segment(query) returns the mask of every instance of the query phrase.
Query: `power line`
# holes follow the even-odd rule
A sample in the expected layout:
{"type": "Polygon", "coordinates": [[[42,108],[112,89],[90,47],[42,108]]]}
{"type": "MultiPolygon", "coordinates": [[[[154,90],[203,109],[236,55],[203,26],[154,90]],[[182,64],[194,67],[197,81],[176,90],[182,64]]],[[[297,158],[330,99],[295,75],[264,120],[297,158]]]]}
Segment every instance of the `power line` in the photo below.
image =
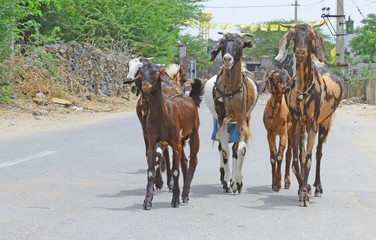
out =
{"type": "Polygon", "coordinates": [[[267,5],[251,6],[214,6],[216,7],[209,6],[205,6],[205,8],[259,8],[276,7],[290,7],[291,5],[286,4],[284,5],[267,5]]]}
{"type": "Polygon", "coordinates": [[[364,19],[365,18],[363,14],[359,8],[354,0],[352,0],[353,4],[354,4],[358,11],[361,15],[364,19]]]}

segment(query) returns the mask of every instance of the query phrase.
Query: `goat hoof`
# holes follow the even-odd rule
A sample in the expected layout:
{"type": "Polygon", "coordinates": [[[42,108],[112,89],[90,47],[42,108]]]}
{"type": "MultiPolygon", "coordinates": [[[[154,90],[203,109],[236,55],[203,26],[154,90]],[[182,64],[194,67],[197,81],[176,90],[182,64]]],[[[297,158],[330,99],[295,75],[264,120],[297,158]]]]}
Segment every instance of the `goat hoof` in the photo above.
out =
{"type": "Polygon", "coordinates": [[[189,197],[187,196],[182,196],[182,202],[184,203],[188,203],[189,199],[189,197]]]}
{"type": "Polygon", "coordinates": [[[223,188],[224,192],[229,193],[230,193],[231,188],[230,188],[229,184],[230,185],[228,181],[223,181],[223,188]]]}
{"type": "Polygon", "coordinates": [[[173,198],[171,204],[171,206],[175,208],[179,208],[180,202],[178,198],[177,199],[173,198]]]}
{"type": "Polygon", "coordinates": [[[300,202],[300,206],[305,207],[309,207],[309,193],[307,188],[303,188],[301,192],[299,200],[300,202]]]}
{"type": "Polygon", "coordinates": [[[157,190],[161,190],[163,186],[163,181],[156,181],[155,184],[155,186],[157,190]]]}
{"type": "Polygon", "coordinates": [[[240,195],[242,188],[243,184],[240,180],[240,182],[236,181],[235,182],[231,182],[231,187],[233,191],[233,193],[234,193],[238,192],[240,195]]]}
{"type": "Polygon", "coordinates": [[[146,210],[151,210],[152,206],[152,203],[150,202],[144,202],[143,205],[143,209],[146,210]]]}

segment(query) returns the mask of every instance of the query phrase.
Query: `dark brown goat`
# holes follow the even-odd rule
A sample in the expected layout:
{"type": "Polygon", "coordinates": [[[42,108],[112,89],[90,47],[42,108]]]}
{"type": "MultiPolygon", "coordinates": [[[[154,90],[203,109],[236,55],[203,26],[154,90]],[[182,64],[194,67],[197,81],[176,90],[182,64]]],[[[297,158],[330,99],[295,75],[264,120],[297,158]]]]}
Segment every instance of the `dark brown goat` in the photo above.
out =
{"type": "Polygon", "coordinates": [[[267,136],[270,152],[270,159],[272,170],[272,189],[278,192],[281,188],[281,168],[284,151],[287,145],[286,155],[285,174],[285,187],[287,190],[290,186],[290,169],[292,149],[291,142],[292,137],[291,126],[291,116],[290,114],[284,98],[284,94],[287,82],[290,78],[286,70],[275,70],[265,81],[266,89],[272,94],[267,103],[264,110],[263,122],[267,132],[267,136]],[[279,138],[279,146],[277,151],[276,140],[277,135],[279,138]]]}
{"type": "Polygon", "coordinates": [[[315,196],[319,197],[323,192],[320,176],[320,166],[322,155],[322,147],[325,142],[332,123],[333,114],[339,104],[342,97],[343,89],[343,80],[332,74],[323,62],[325,59],[325,48],[324,43],[320,35],[313,29],[325,23],[313,26],[306,24],[298,24],[294,26],[286,25],[280,25],[292,29],[280,40],[280,51],[275,60],[282,62],[286,56],[290,40],[294,42],[294,50],[296,61],[296,75],[292,80],[285,93],[286,102],[290,111],[292,117],[293,135],[293,164],[292,169],[298,180],[299,184],[299,200],[302,206],[309,206],[309,197],[310,187],[307,183],[312,161],[312,152],[315,141],[315,137],[318,131],[318,142],[316,152],[316,176],[314,184],[315,188],[315,196]],[[305,133],[302,128],[306,128],[307,136],[306,150],[304,147],[304,137],[305,133]],[[299,162],[301,166],[301,173],[299,170],[299,162]]]}
{"type": "MultiPolygon", "coordinates": [[[[141,79],[136,76],[138,76],[143,65],[154,58],[137,57],[130,60],[128,64],[128,71],[127,80],[123,83],[127,84],[135,82],[135,87],[136,85],[138,93],[142,94],[137,103],[136,112],[142,127],[143,135],[146,149],[148,148],[147,133],[145,128],[146,126],[146,119],[148,112],[148,102],[147,95],[142,90],[141,83],[141,79]]],[[[166,73],[169,78],[163,79],[167,82],[162,82],[162,93],[167,97],[171,97],[183,93],[182,86],[186,81],[186,74],[184,69],[179,64],[169,64],[166,69],[166,73]]],[[[161,189],[163,185],[161,170],[167,169],[167,183],[169,190],[172,190],[171,171],[169,157],[168,145],[164,144],[159,145],[163,150],[163,156],[158,163],[155,183],[156,189],[161,189]],[[164,167],[163,162],[168,166],[164,167]]],[[[193,99],[198,107],[200,103],[203,92],[203,85],[201,79],[194,79],[191,84],[192,88],[189,94],[193,99]]],[[[181,168],[187,168],[187,159],[183,153],[181,168]]],[[[185,180],[186,170],[182,172],[185,180]]]]}
{"type": "Polygon", "coordinates": [[[243,181],[242,168],[246,151],[248,140],[250,136],[250,129],[249,127],[252,110],[256,104],[258,97],[258,91],[257,86],[254,80],[242,72],[241,58],[243,49],[253,47],[252,41],[242,37],[246,36],[254,36],[250,34],[243,34],[219,33],[224,35],[218,44],[216,45],[211,54],[211,60],[212,62],[221,51],[222,53],[222,60],[224,64],[219,73],[208,81],[205,87],[205,100],[213,116],[218,119],[218,128],[217,137],[220,142],[219,146],[220,156],[220,178],[224,191],[229,192],[231,187],[233,192],[241,192],[243,185],[243,181]],[[237,123],[239,131],[239,139],[234,144],[232,148],[233,155],[232,170],[232,174],[230,174],[230,169],[228,160],[230,157],[230,151],[228,142],[229,136],[227,129],[227,123],[237,123]]]}
{"type": "Polygon", "coordinates": [[[153,187],[156,175],[155,168],[161,152],[158,147],[162,143],[166,143],[173,149],[173,162],[172,166],[173,180],[173,195],[171,203],[173,207],[178,207],[180,203],[180,199],[179,177],[180,173],[179,168],[180,163],[184,161],[183,143],[189,138],[190,150],[190,154],[189,169],[182,168],[183,174],[187,170],[182,193],[182,201],[186,203],[189,199],[190,186],[197,164],[197,155],[199,148],[199,117],[196,104],[192,98],[184,94],[179,94],[172,97],[165,96],[162,92],[162,81],[168,81],[167,76],[164,71],[164,67],[160,68],[157,64],[150,63],[146,63],[141,67],[140,76],[143,94],[147,94],[148,104],[148,109],[145,129],[147,133],[147,139],[148,145],[147,150],[148,172],[148,180],[146,196],[143,205],[144,209],[149,209],[152,207],[153,191],[153,187]]]}

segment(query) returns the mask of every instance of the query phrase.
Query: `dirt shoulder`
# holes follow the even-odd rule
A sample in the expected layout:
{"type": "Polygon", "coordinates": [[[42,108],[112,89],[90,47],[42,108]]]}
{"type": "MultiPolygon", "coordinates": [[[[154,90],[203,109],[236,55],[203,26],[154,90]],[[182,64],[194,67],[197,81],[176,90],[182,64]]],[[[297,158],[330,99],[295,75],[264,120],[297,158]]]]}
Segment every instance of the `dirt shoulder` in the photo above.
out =
{"type": "Polygon", "coordinates": [[[137,99],[136,97],[131,97],[127,98],[105,98],[83,101],[72,101],[75,103],[71,106],[66,106],[59,104],[52,104],[50,103],[42,107],[31,100],[16,100],[11,103],[4,103],[0,104],[0,139],[9,137],[26,135],[35,132],[48,131],[63,128],[67,128],[78,125],[97,121],[110,118],[128,112],[134,112],[135,110],[137,99]]]}

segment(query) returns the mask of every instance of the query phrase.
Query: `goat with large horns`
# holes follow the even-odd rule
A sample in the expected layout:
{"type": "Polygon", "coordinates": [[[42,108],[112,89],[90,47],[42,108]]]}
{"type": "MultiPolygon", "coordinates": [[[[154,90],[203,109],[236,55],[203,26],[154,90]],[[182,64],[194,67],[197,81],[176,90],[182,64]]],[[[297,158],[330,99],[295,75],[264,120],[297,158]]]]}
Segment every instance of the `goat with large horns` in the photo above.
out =
{"type": "Polygon", "coordinates": [[[320,175],[320,166],[322,155],[322,148],[326,139],[332,123],[333,114],[341,101],[344,81],[329,71],[328,67],[323,62],[325,59],[325,49],[324,42],[319,33],[313,29],[322,26],[324,23],[316,25],[312,26],[307,24],[287,25],[280,24],[290,29],[283,37],[280,41],[280,49],[276,60],[281,62],[286,58],[290,40],[294,41],[294,50],[296,61],[296,76],[290,81],[285,93],[285,99],[291,114],[292,120],[293,163],[292,170],[298,179],[299,185],[299,200],[302,206],[309,206],[309,201],[310,185],[308,185],[308,178],[312,162],[312,152],[314,145],[316,135],[318,131],[318,141],[316,153],[316,175],[314,184],[315,188],[315,196],[319,197],[323,192],[320,175]],[[306,144],[305,142],[305,130],[307,134],[306,144]]]}

